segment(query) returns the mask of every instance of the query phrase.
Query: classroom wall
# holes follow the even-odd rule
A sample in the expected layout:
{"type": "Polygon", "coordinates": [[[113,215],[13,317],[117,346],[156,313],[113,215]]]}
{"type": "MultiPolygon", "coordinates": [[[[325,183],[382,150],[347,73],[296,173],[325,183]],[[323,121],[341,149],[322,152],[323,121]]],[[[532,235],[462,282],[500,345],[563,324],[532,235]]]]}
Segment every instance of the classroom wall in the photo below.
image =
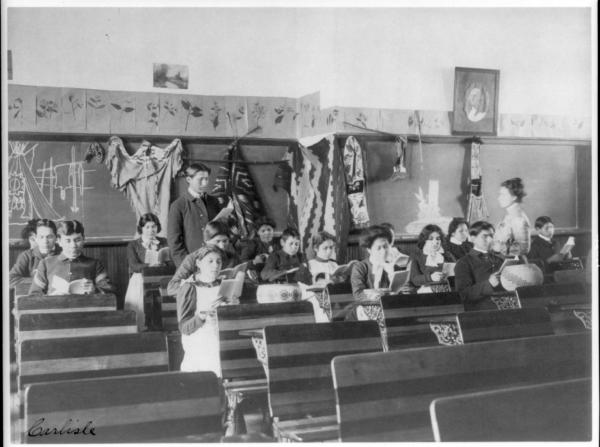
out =
{"type": "Polygon", "coordinates": [[[252,8],[248,9],[226,8],[171,9],[153,8],[8,8],[7,48],[12,51],[13,82],[17,84],[138,91],[160,91],[152,87],[152,63],[161,62],[189,65],[190,74],[189,93],[216,95],[248,95],[298,97],[320,89],[322,106],[349,106],[447,111],[452,109],[454,66],[500,69],[499,113],[591,116],[591,8],[362,8],[252,8]]]}

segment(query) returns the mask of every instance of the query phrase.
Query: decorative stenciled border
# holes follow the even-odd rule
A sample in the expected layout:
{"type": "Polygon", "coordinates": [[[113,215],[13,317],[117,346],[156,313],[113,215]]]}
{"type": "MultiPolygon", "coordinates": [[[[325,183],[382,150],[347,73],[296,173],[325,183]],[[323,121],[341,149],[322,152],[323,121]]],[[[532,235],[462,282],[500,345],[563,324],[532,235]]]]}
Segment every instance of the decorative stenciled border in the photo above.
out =
{"type": "MultiPolygon", "coordinates": [[[[385,109],[336,106],[320,109],[320,94],[316,92],[299,98],[279,97],[215,96],[154,92],[136,92],[32,86],[9,84],[7,107],[8,127],[11,132],[67,133],[137,135],[240,137],[251,131],[253,137],[298,139],[302,137],[336,132],[369,133],[373,130],[398,134],[418,134],[436,136],[451,136],[451,112],[446,111],[385,109]]],[[[497,137],[540,138],[586,140],[591,139],[591,119],[586,117],[545,115],[499,114],[497,137]]]]}

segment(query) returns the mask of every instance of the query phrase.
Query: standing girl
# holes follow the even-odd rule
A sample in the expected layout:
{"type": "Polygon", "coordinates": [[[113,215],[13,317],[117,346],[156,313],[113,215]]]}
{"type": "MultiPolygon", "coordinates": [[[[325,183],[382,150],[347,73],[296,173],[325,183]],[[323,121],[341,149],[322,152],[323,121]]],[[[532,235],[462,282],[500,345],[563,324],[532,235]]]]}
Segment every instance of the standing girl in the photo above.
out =
{"type": "Polygon", "coordinates": [[[196,251],[196,272],[187,280],[183,282],[177,293],[177,312],[179,328],[182,335],[182,343],[184,351],[184,356],[180,371],[212,371],[220,377],[221,373],[219,351],[219,339],[216,321],[216,307],[225,303],[219,296],[219,275],[222,263],[222,253],[220,249],[214,246],[204,246],[196,251]]]}
{"type": "Polygon", "coordinates": [[[527,255],[530,249],[531,227],[529,219],[521,205],[523,197],[526,195],[523,183],[520,178],[513,178],[503,182],[500,187],[498,197],[498,203],[505,211],[505,215],[501,222],[497,225],[492,250],[503,256],[510,256],[527,255]]]}

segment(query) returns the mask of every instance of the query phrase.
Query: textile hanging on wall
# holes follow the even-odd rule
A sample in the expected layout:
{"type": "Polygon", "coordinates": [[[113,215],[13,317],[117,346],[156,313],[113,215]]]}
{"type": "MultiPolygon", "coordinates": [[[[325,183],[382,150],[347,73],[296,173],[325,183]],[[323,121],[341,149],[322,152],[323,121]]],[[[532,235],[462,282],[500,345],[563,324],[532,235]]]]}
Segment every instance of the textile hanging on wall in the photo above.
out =
{"type": "Polygon", "coordinates": [[[345,175],[345,182],[347,186],[347,194],[352,222],[352,228],[363,228],[369,225],[369,217],[366,199],[366,189],[365,174],[362,150],[358,142],[354,136],[349,136],[345,143],[343,151],[343,159],[345,175]]]}
{"type": "Polygon", "coordinates": [[[406,166],[406,148],[407,140],[400,137],[396,137],[395,145],[396,151],[396,160],[394,164],[391,180],[397,180],[404,179],[408,177],[408,172],[406,166]]]}
{"type": "Polygon", "coordinates": [[[182,166],[181,156],[183,148],[180,139],[174,139],[165,149],[152,145],[148,141],[144,141],[134,155],[129,155],[119,137],[113,136],[109,141],[107,153],[106,164],[111,174],[111,186],[124,192],[129,199],[138,220],[141,215],[151,212],[158,216],[162,227],[160,235],[166,234],[170,195],[171,179],[175,177],[182,166]]]}
{"type": "Polygon", "coordinates": [[[276,185],[285,188],[290,193],[288,220],[289,224],[297,228],[300,234],[302,247],[306,248],[307,256],[313,251],[311,243],[312,237],[320,231],[327,231],[336,237],[337,243],[337,262],[344,262],[345,258],[350,219],[346,192],[342,158],[340,152],[336,147],[333,135],[328,135],[301,139],[298,146],[290,148],[284,159],[288,163],[281,167],[276,177],[276,185]]]}
{"type": "MultiPolygon", "coordinates": [[[[216,196],[222,207],[230,204],[233,206],[235,223],[234,224],[238,229],[241,237],[246,238],[250,236],[252,231],[254,222],[260,217],[265,215],[264,207],[261,201],[254,182],[247,165],[238,163],[225,163],[220,166],[215,182],[212,194],[216,196]]],[[[237,144],[229,148],[225,156],[225,160],[232,161],[245,161],[237,144]]]]}
{"type": "Polygon", "coordinates": [[[472,223],[481,220],[486,220],[489,215],[485,201],[482,192],[482,176],[480,164],[480,143],[474,140],[471,145],[471,174],[469,200],[467,218],[467,222],[472,223]]]}

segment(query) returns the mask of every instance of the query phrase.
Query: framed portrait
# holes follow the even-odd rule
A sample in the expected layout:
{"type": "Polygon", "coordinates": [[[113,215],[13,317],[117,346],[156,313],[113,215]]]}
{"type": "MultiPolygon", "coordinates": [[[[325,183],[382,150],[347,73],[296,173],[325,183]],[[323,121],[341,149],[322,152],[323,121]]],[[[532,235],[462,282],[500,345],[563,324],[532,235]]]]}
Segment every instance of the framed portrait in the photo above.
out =
{"type": "Polygon", "coordinates": [[[497,135],[498,109],[499,70],[459,67],[455,67],[454,97],[453,108],[452,135],[497,135]]]}

